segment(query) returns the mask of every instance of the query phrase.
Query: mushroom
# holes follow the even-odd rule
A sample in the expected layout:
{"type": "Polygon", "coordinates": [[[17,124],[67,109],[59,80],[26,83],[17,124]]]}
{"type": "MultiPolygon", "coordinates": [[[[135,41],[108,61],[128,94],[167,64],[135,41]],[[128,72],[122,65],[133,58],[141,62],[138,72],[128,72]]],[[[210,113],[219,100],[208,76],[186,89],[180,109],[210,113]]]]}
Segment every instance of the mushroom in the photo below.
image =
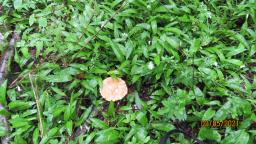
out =
{"type": "Polygon", "coordinates": [[[115,101],[120,100],[126,96],[128,92],[128,89],[126,84],[125,81],[120,78],[115,78],[109,77],[103,80],[103,84],[101,88],[100,89],[100,93],[105,100],[110,101],[115,101]]]}

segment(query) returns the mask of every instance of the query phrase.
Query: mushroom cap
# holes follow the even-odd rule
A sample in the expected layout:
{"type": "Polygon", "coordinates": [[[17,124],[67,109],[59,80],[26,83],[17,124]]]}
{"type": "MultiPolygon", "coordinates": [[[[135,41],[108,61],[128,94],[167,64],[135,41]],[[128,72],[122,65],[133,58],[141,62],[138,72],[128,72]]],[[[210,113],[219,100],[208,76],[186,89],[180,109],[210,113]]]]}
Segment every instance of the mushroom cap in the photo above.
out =
{"type": "Polygon", "coordinates": [[[103,84],[101,88],[100,89],[100,93],[105,100],[110,101],[115,101],[120,100],[128,93],[128,89],[126,84],[125,81],[120,78],[115,79],[111,77],[109,77],[103,80],[103,84]]]}

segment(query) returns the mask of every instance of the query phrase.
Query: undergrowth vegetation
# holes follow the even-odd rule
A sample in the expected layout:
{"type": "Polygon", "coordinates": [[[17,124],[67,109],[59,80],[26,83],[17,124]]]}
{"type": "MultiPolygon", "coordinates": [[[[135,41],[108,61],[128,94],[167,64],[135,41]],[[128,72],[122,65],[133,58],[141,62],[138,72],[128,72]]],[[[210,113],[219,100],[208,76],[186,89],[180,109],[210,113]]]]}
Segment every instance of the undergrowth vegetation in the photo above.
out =
{"type": "MultiPolygon", "coordinates": [[[[0,0],[0,31],[4,38],[0,46],[1,55],[7,49],[8,39],[14,30],[21,32],[21,40],[16,44],[15,53],[8,78],[8,83],[2,84],[0,91],[0,102],[5,105],[7,111],[0,111],[9,118],[11,140],[13,144],[39,143],[60,144],[68,143],[73,144],[98,143],[156,144],[169,131],[177,128],[183,129],[184,133],[175,134],[171,136],[172,140],[185,144],[191,143],[194,138],[214,143],[231,144],[256,143],[255,116],[256,104],[256,60],[255,56],[256,48],[256,0],[250,0],[203,0],[186,0],[182,1],[170,0],[163,1],[159,0],[69,0],[65,1],[57,0],[0,0]],[[99,89],[102,84],[102,80],[109,76],[122,78],[127,83],[129,92],[125,98],[115,103],[115,115],[109,114],[108,102],[100,96],[99,89]],[[201,127],[201,121],[224,121],[230,119],[238,120],[238,126],[201,127]]],[[[0,125],[0,137],[8,134],[0,125]]]]}

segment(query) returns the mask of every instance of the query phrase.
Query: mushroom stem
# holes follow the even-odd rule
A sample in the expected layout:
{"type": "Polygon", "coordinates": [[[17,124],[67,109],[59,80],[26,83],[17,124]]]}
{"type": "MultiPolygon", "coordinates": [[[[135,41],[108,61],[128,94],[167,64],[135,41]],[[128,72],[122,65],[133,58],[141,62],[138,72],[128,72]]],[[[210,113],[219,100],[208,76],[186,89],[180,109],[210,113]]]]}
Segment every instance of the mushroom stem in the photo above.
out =
{"type": "Polygon", "coordinates": [[[108,110],[108,114],[111,116],[115,116],[115,110],[114,101],[110,101],[109,103],[108,110]]]}

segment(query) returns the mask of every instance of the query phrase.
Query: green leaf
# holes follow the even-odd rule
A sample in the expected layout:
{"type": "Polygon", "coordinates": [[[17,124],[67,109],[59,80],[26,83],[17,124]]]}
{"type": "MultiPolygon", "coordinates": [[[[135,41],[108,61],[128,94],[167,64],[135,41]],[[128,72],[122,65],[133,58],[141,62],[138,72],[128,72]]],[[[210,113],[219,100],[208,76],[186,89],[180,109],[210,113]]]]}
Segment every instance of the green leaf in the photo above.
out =
{"type": "Polygon", "coordinates": [[[249,52],[249,56],[253,56],[256,52],[256,45],[254,45],[250,48],[249,52]]]}
{"type": "Polygon", "coordinates": [[[233,64],[239,66],[243,65],[243,62],[241,60],[235,59],[225,59],[225,62],[233,64]]]}
{"type": "Polygon", "coordinates": [[[47,133],[42,139],[40,142],[40,144],[46,144],[48,140],[55,136],[59,130],[57,127],[53,127],[55,128],[50,129],[47,133]]]}
{"type": "Polygon", "coordinates": [[[62,96],[66,96],[66,94],[60,89],[56,87],[51,87],[53,91],[57,93],[58,95],[62,96]]]}
{"type": "Polygon", "coordinates": [[[101,144],[113,144],[117,142],[119,138],[119,134],[118,131],[117,131],[112,128],[109,128],[98,132],[97,135],[98,135],[96,139],[95,140],[96,143],[101,144]]]}
{"type": "Polygon", "coordinates": [[[80,118],[76,123],[76,125],[81,125],[84,121],[85,123],[85,121],[88,117],[92,110],[92,106],[91,106],[85,110],[80,118]]]}
{"type": "Polygon", "coordinates": [[[7,80],[5,80],[0,86],[0,104],[4,105],[2,106],[7,106],[6,95],[7,84],[7,80]]]}
{"type": "Polygon", "coordinates": [[[145,68],[143,66],[133,65],[131,71],[132,76],[133,75],[140,74],[144,74],[145,72],[145,68]]]}
{"type": "Polygon", "coordinates": [[[194,93],[196,97],[196,101],[201,105],[207,102],[205,98],[204,93],[197,87],[194,88],[194,93]]]}
{"type": "Polygon", "coordinates": [[[137,127],[132,127],[127,135],[126,135],[124,140],[125,140],[126,143],[132,136],[136,134],[137,130],[137,127]]]}
{"type": "Polygon", "coordinates": [[[218,132],[217,130],[209,129],[211,128],[202,127],[199,132],[199,138],[203,139],[203,140],[207,139],[210,140],[214,140],[218,142],[221,140],[221,136],[218,132]]]}
{"type": "Polygon", "coordinates": [[[90,144],[92,140],[96,135],[96,133],[95,132],[91,132],[93,133],[89,133],[91,134],[87,136],[85,140],[85,144],[90,144]]]}
{"type": "Polygon", "coordinates": [[[231,134],[226,137],[225,138],[221,143],[222,144],[228,144],[226,143],[230,144],[232,143],[233,144],[244,144],[249,142],[249,138],[250,138],[249,134],[243,130],[237,130],[239,131],[235,131],[231,133],[231,134]]]}
{"type": "Polygon", "coordinates": [[[96,95],[96,88],[95,90],[96,86],[97,82],[96,84],[94,80],[94,82],[92,81],[87,80],[83,80],[81,83],[83,87],[95,93],[96,95]]]}
{"type": "Polygon", "coordinates": [[[91,118],[90,120],[92,121],[92,125],[97,128],[106,129],[109,127],[106,123],[99,119],[95,118],[91,118]]]}
{"type": "Polygon", "coordinates": [[[16,135],[18,136],[15,136],[14,141],[14,143],[24,144],[28,144],[27,143],[20,135],[16,135]]]}
{"type": "Polygon", "coordinates": [[[159,55],[156,55],[154,58],[154,62],[157,66],[160,65],[161,60],[159,55]]]}
{"type": "Polygon", "coordinates": [[[156,122],[158,123],[153,123],[151,124],[153,128],[158,130],[167,132],[171,130],[175,129],[175,125],[174,127],[172,124],[165,122],[156,122]]]}
{"type": "Polygon", "coordinates": [[[204,114],[202,120],[209,120],[214,116],[216,111],[210,108],[208,108],[206,112],[204,114]]]}
{"type": "Polygon", "coordinates": [[[135,100],[136,106],[140,109],[146,109],[146,105],[145,102],[144,102],[141,100],[137,91],[136,90],[133,94],[134,97],[135,95],[135,100]]]}
{"type": "Polygon", "coordinates": [[[171,46],[173,50],[177,50],[179,46],[179,42],[177,38],[175,37],[166,37],[166,39],[167,43],[171,46]]]}
{"type": "Polygon", "coordinates": [[[246,40],[243,35],[242,35],[238,33],[237,32],[234,36],[235,38],[247,48],[249,48],[249,46],[246,40]]]}
{"type": "Polygon", "coordinates": [[[36,21],[35,16],[33,13],[29,18],[29,25],[32,26],[35,22],[36,21]]]}
{"type": "Polygon", "coordinates": [[[142,143],[147,143],[149,139],[149,137],[147,137],[148,132],[146,130],[144,127],[139,127],[141,128],[137,128],[136,138],[142,143]]]}
{"type": "Polygon", "coordinates": [[[17,117],[12,118],[10,121],[11,124],[13,128],[19,128],[24,127],[29,125],[29,121],[27,119],[23,118],[17,116],[17,117]]]}
{"type": "Polygon", "coordinates": [[[22,7],[22,0],[13,0],[13,5],[15,9],[21,9],[22,7]]]}
{"type": "Polygon", "coordinates": [[[65,41],[72,42],[77,42],[78,40],[77,35],[74,33],[65,33],[66,38],[65,41]]]}
{"type": "Polygon", "coordinates": [[[43,41],[37,41],[36,44],[36,58],[38,58],[40,53],[43,48],[43,41]]]}
{"type": "Polygon", "coordinates": [[[27,109],[36,103],[34,102],[27,102],[19,100],[15,100],[17,101],[13,101],[8,104],[8,105],[11,110],[23,110],[27,109]]]}
{"type": "Polygon", "coordinates": [[[231,48],[228,50],[231,51],[227,53],[227,57],[230,57],[241,53],[245,51],[246,49],[243,47],[245,46],[239,45],[238,49],[237,47],[231,48]]]}
{"type": "Polygon", "coordinates": [[[139,122],[141,124],[144,126],[146,126],[148,124],[148,120],[146,114],[146,112],[139,112],[136,117],[136,118],[139,122]]]}
{"type": "Polygon", "coordinates": [[[71,117],[74,113],[76,108],[76,103],[77,101],[72,102],[74,103],[69,103],[68,106],[65,107],[66,109],[64,113],[64,121],[67,121],[73,118],[71,117]]]}
{"type": "Polygon", "coordinates": [[[125,46],[126,48],[126,54],[125,55],[126,59],[130,59],[128,58],[130,57],[133,50],[133,46],[131,41],[128,41],[125,46]]]}
{"type": "Polygon", "coordinates": [[[65,124],[65,126],[70,137],[72,135],[73,127],[73,122],[71,120],[69,121],[65,124]]]}
{"type": "Polygon", "coordinates": [[[43,17],[40,17],[38,21],[40,27],[46,27],[47,25],[47,19],[43,17]]]}
{"type": "Polygon", "coordinates": [[[36,128],[33,133],[33,142],[34,144],[38,144],[39,133],[39,129],[37,128],[36,128]]]}
{"type": "Polygon", "coordinates": [[[157,32],[157,23],[154,19],[151,23],[152,30],[155,35],[157,32]]]}
{"type": "Polygon", "coordinates": [[[160,38],[159,42],[169,54],[172,54],[178,61],[180,60],[180,56],[178,52],[179,42],[178,44],[177,38],[173,37],[169,37],[165,35],[164,35],[160,38]]]}
{"type": "Polygon", "coordinates": [[[194,39],[191,44],[191,46],[189,50],[189,54],[192,55],[198,51],[200,47],[200,39],[194,39]]]}
{"type": "Polygon", "coordinates": [[[50,75],[43,77],[43,79],[49,82],[57,82],[55,83],[59,82],[58,83],[71,81],[72,80],[72,76],[71,75],[61,74],[58,74],[54,75],[50,75]]]}
{"type": "Polygon", "coordinates": [[[111,47],[114,52],[114,53],[119,61],[122,62],[124,61],[124,56],[121,50],[120,49],[120,48],[116,42],[111,41],[110,43],[111,47]]]}
{"type": "Polygon", "coordinates": [[[30,58],[30,53],[28,52],[28,48],[26,47],[22,47],[21,50],[22,53],[25,58],[28,59],[30,58]]]}

